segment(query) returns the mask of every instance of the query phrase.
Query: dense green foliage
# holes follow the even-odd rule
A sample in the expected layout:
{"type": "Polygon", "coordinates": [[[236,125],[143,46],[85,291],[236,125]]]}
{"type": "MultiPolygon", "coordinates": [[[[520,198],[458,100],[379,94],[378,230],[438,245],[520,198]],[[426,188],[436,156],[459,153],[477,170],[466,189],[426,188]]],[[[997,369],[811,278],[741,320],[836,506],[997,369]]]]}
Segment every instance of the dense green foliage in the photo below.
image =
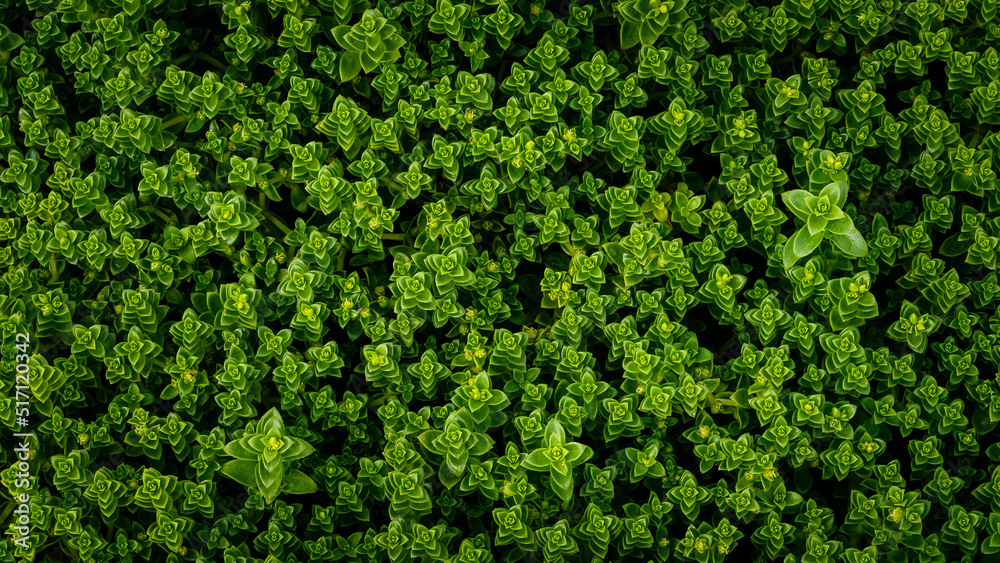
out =
{"type": "Polygon", "coordinates": [[[1000,387],[1000,288],[996,273],[1000,226],[1000,22],[996,0],[780,0],[760,5],[742,0],[409,0],[399,3],[368,0],[0,0],[0,418],[4,439],[0,457],[0,561],[292,563],[296,562],[721,561],[970,563],[1000,557],[1000,387]],[[30,492],[31,547],[15,545],[16,499],[30,492]],[[28,488],[22,487],[14,433],[31,429],[28,488]],[[30,427],[21,428],[15,372],[27,365],[30,427]]]}

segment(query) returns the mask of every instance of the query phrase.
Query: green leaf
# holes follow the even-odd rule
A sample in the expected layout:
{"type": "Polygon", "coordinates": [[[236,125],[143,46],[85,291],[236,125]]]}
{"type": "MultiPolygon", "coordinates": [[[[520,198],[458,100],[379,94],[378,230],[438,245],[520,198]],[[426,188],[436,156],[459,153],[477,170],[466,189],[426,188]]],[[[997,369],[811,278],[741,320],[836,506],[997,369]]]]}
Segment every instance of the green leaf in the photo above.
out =
{"type": "Polygon", "coordinates": [[[796,263],[799,258],[795,253],[794,249],[794,245],[791,240],[790,240],[785,243],[783,251],[783,266],[787,271],[796,263]]]}
{"type": "Polygon", "coordinates": [[[544,438],[545,443],[549,445],[555,443],[564,444],[566,439],[565,431],[560,423],[555,419],[553,419],[548,422],[545,429],[544,438]]]}
{"type": "Polygon", "coordinates": [[[312,455],[316,450],[314,446],[302,439],[290,436],[284,436],[283,440],[292,442],[292,445],[282,455],[282,459],[286,462],[296,461],[312,455]]]}
{"type": "Polygon", "coordinates": [[[631,48],[639,44],[641,40],[641,25],[639,24],[628,22],[622,22],[622,26],[620,32],[620,38],[621,48],[624,50],[631,48]]]}
{"type": "Polygon", "coordinates": [[[284,471],[281,464],[277,464],[272,468],[268,468],[265,463],[258,463],[255,468],[258,485],[261,489],[272,488],[280,484],[284,475],[284,471]]]}
{"type": "Polygon", "coordinates": [[[247,487],[257,487],[256,474],[256,470],[257,462],[245,460],[236,460],[225,463],[220,469],[223,474],[233,479],[247,487]]]}
{"type": "Polygon", "coordinates": [[[341,55],[339,69],[341,81],[346,83],[350,81],[360,73],[362,69],[360,55],[356,52],[346,51],[341,55]]]}
{"type": "Polygon", "coordinates": [[[485,454],[492,449],[495,442],[491,437],[480,434],[472,435],[473,441],[473,445],[469,447],[469,454],[475,456],[480,456],[485,454]]]}
{"type": "Polygon", "coordinates": [[[590,447],[576,442],[566,443],[565,446],[568,451],[566,459],[569,463],[575,466],[584,463],[593,457],[594,453],[590,447]]]}
{"type": "Polygon", "coordinates": [[[793,253],[795,257],[800,258],[808,256],[819,246],[823,239],[823,232],[815,234],[810,234],[807,228],[805,227],[798,230],[787,244],[791,244],[793,249],[793,253]]]}
{"type": "Polygon", "coordinates": [[[817,235],[822,236],[825,231],[826,226],[828,222],[826,218],[818,215],[810,215],[807,220],[806,226],[811,236],[817,235]]]}
{"type": "Polygon", "coordinates": [[[553,471],[550,476],[551,482],[554,486],[555,491],[562,500],[568,501],[572,499],[572,493],[574,486],[572,475],[568,474],[562,475],[553,471]]]}
{"type": "Polygon", "coordinates": [[[259,454],[247,447],[244,439],[235,440],[225,445],[224,450],[227,454],[240,460],[248,460],[255,461],[259,458],[259,454]]]}
{"type": "Polygon", "coordinates": [[[310,477],[300,470],[294,469],[286,473],[283,483],[282,490],[287,493],[292,494],[310,494],[316,492],[318,489],[317,485],[310,477]]]}
{"type": "Polygon", "coordinates": [[[551,464],[550,460],[545,454],[545,448],[540,448],[533,451],[522,461],[522,465],[529,470],[538,471],[549,471],[551,464]]]}
{"type": "Polygon", "coordinates": [[[830,239],[843,253],[850,257],[856,258],[864,257],[868,255],[868,247],[862,236],[856,231],[846,235],[833,235],[830,239]]]}
{"type": "Polygon", "coordinates": [[[417,438],[421,445],[425,447],[429,451],[438,455],[446,455],[446,449],[437,447],[434,442],[443,432],[439,430],[427,430],[419,435],[417,438]]]}
{"type": "Polygon", "coordinates": [[[848,189],[847,188],[847,184],[843,182],[831,182],[825,186],[820,192],[819,196],[827,196],[832,204],[841,209],[846,203],[848,189]]]}
{"type": "Polygon", "coordinates": [[[828,222],[825,229],[827,233],[835,235],[847,235],[858,232],[857,231],[852,219],[848,216],[841,217],[843,218],[833,220],[828,222]]]}
{"type": "Polygon", "coordinates": [[[970,246],[970,241],[960,239],[961,233],[956,233],[943,241],[938,251],[942,256],[949,257],[959,256],[967,252],[970,246]]]}
{"type": "Polygon", "coordinates": [[[808,191],[799,189],[781,193],[782,198],[788,208],[792,211],[795,216],[804,221],[808,219],[811,213],[807,205],[808,198],[813,197],[808,191]]]}

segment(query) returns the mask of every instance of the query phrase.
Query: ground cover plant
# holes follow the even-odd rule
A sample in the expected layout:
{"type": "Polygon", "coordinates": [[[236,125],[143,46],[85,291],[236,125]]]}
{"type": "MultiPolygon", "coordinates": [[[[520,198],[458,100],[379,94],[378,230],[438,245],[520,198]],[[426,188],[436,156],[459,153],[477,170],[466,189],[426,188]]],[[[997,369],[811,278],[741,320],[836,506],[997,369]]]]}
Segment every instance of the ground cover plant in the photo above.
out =
{"type": "Polygon", "coordinates": [[[996,271],[1000,231],[1000,20],[994,0],[781,0],[601,0],[314,0],[0,0],[0,484],[0,562],[280,562],[736,561],[929,563],[995,561],[1000,550],[1000,388],[1000,291],[996,271]]]}

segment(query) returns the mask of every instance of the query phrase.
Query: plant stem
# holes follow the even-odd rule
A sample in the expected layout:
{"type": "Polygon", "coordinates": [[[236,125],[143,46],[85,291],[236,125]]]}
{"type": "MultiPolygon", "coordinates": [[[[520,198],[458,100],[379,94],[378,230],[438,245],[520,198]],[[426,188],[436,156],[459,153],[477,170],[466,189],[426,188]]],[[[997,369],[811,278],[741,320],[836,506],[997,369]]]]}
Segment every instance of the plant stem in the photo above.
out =
{"type": "Polygon", "coordinates": [[[14,504],[12,501],[11,504],[4,511],[0,517],[0,522],[1,522],[5,521],[8,516],[13,512],[14,508],[14,504]]]}
{"type": "Polygon", "coordinates": [[[198,51],[191,51],[187,53],[178,57],[171,62],[172,65],[178,66],[182,63],[196,56],[198,51]]]}
{"type": "Polygon", "coordinates": [[[338,255],[338,263],[335,271],[343,271],[348,251],[346,246],[343,246],[340,251],[338,255]]]}
{"type": "Polygon", "coordinates": [[[978,146],[978,143],[980,139],[981,132],[980,125],[977,125],[976,131],[974,136],[969,145],[969,148],[974,149],[978,146]]]}
{"type": "Polygon", "coordinates": [[[377,398],[369,401],[366,406],[370,411],[376,410],[385,403],[387,399],[392,398],[392,394],[388,395],[383,394],[377,398]]]}
{"type": "Polygon", "coordinates": [[[166,122],[163,122],[160,127],[161,131],[165,130],[175,125],[186,122],[191,118],[187,115],[180,115],[173,118],[166,122]]]}
{"type": "Polygon", "coordinates": [[[275,188],[280,187],[284,185],[284,176],[278,174],[269,178],[265,175],[263,179],[271,185],[275,186],[275,188]]]}
{"type": "MultiPolygon", "coordinates": [[[[964,37],[973,31],[979,29],[983,29],[977,24],[971,24],[964,27],[961,32],[953,39],[959,39],[964,37]]],[[[994,19],[987,23],[996,22],[998,18],[994,17],[994,19]]]]}
{"type": "Polygon", "coordinates": [[[214,66],[219,70],[224,73],[227,71],[228,67],[213,57],[203,52],[198,52],[198,57],[214,66]]]}
{"type": "Polygon", "coordinates": [[[393,180],[386,178],[381,179],[387,186],[405,193],[406,189],[402,186],[393,180]]]}
{"type": "Polygon", "coordinates": [[[288,188],[293,191],[300,191],[305,190],[300,183],[291,181],[286,177],[282,177],[285,178],[281,182],[282,185],[288,188]]]}
{"type": "Polygon", "coordinates": [[[53,252],[50,256],[49,265],[51,276],[49,283],[50,285],[57,282],[58,280],[59,273],[55,255],[53,252]]]}
{"type": "Polygon", "coordinates": [[[405,234],[399,233],[384,233],[380,236],[382,240],[389,240],[404,241],[406,236],[405,234]]]}
{"type": "Polygon", "coordinates": [[[176,218],[172,218],[168,216],[158,209],[151,205],[147,205],[138,209],[141,211],[146,211],[151,213],[159,217],[165,221],[168,225],[172,225],[176,223],[176,218]]]}
{"type": "Polygon", "coordinates": [[[292,232],[293,230],[289,228],[278,218],[274,215],[268,211],[263,211],[263,214],[277,227],[286,235],[292,232]]]}

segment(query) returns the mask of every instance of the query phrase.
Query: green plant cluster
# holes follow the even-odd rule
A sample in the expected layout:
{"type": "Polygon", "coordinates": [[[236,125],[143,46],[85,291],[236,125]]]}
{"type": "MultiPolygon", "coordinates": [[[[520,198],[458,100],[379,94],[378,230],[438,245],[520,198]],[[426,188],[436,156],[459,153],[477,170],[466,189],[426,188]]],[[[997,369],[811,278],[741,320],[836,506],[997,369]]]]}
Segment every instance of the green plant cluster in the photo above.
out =
{"type": "Polygon", "coordinates": [[[1000,559],[1000,386],[1000,286],[996,271],[1000,240],[1000,4],[993,0],[564,0],[148,0],[0,0],[0,431],[0,562],[169,563],[734,561],[968,563],[1000,559]],[[29,355],[30,477],[24,489],[11,434],[19,431],[15,369],[29,355]],[[14,543],[19,494],[31,494],[30,546],[14,543]],[[30,349],[17,348],[19,333],[31,335],[30,349]]]}

